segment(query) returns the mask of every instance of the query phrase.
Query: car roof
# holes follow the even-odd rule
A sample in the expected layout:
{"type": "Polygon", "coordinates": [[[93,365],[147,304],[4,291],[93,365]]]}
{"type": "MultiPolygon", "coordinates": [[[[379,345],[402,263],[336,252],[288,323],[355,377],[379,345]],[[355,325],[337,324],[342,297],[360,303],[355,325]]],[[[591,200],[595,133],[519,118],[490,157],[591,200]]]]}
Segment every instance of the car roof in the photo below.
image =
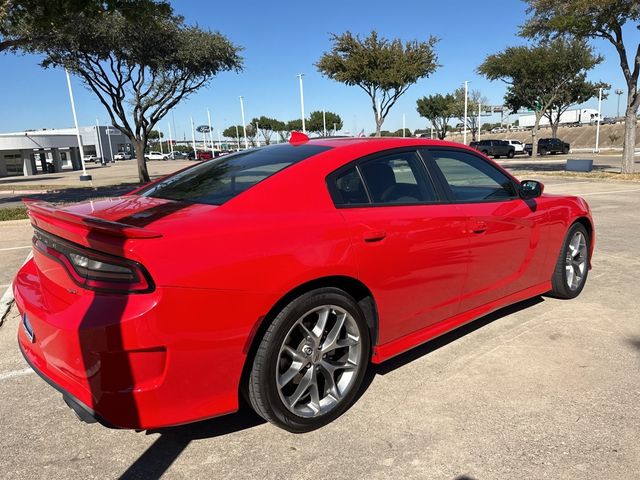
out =
{"type": "Polygon", "coordinates": [[[322,138],[313,138],[309,139],[309,143],[333,148],[348,147],[361,145],[371,146],[375,145],[381,149],[409,146],[407,147],[415,146],[420,147],[439,146],[463,148],[469,148],[465,145],[460,143],[442,140],[411,137],[338,137],[324,137],[322,138]]]}

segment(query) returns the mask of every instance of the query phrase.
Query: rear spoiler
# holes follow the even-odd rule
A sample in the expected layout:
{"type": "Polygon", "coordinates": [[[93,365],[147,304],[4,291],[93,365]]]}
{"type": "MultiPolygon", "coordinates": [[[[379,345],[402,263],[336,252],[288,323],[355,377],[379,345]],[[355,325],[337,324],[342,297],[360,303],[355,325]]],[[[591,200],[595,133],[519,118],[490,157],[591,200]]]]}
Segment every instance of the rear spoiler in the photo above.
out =
{"type": "Polygon", "coordinates": [[[74,213],[60,209],[47,202],[27,198],[23,198],[22,201],[26,206],[30,217],[34,222],[37,227],[38,219],[47,222],[54,221],[74,225],[78,225],[86,228],[91,231],[115,237],[131,239],[140,239],[157,238],[162,237],[162,234],[139,227],[129,225],[115,221],[107,220],[78,213],[74,213]]]}

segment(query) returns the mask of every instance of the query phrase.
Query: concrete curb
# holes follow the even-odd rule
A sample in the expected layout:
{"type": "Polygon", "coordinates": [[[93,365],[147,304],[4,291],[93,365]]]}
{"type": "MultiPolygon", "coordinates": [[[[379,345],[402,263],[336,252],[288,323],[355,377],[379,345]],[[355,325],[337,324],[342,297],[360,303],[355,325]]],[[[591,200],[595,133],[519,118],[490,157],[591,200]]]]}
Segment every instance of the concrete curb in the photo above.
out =
{"type": "Polygon", "coordinates": [[[17,196],[24,195],[41,194],[45,194],[55,190],[0,190],[0,194],[14,195],[17,196]]]}

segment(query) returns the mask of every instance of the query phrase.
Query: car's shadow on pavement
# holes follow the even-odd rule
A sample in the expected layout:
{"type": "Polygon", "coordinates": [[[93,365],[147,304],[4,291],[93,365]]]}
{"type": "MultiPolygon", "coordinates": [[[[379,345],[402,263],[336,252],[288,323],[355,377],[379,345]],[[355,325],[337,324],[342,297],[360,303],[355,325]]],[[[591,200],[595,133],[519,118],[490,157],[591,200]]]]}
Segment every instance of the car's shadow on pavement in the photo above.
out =
{"type": "MultiPolygon", "coordinates": [[[[140,479],[159,479],[188,446],[191,441],[216,437],[255,427],[266,422],[247,406],[243,404],[237,413],[191,424],[154,430],[147,430],[147,434],[161,433],[156,440],[119,478],[123,480],[140,479]]],[[[539,296],[504,308],[469,323],[379,365],[370,365],[355,401],[359,399],[378,375],[385,375],[438,349],[501,318],[531,307],[545,300],[539,296]]],[[[470,478],[463,476],[455,480],[470,478]]]]}

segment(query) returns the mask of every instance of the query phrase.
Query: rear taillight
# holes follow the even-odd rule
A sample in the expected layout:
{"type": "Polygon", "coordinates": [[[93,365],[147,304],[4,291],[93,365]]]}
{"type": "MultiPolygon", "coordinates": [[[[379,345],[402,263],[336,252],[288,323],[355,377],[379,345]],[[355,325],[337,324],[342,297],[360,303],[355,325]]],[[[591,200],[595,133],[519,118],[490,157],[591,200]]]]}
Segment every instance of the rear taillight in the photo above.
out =
{"type": "Polygon", "coordinates": [[[84,288],[102,292],[117,293],[145,293],[153,290],[153,284],[148,274],[142,265],[130,260],[93,251],[71,243],[36,229],[33,239],[35,249],[63,265],[75,283],[84,288]]]}

